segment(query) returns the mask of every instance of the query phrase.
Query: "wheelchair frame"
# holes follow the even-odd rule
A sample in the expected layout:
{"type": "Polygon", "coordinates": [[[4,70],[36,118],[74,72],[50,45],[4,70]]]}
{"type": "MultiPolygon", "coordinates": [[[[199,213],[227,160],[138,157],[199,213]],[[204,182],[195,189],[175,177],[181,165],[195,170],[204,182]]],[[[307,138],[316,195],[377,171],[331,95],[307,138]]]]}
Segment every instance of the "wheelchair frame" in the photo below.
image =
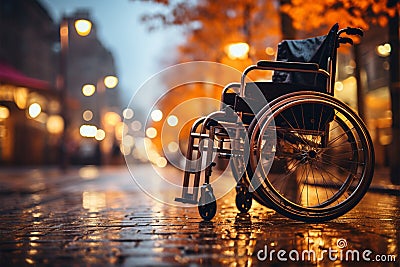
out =
{"type": "MultiPolygon", "coordinates": [[[[339,30],[337,23],[331,30],[335,33],[333,53],[329,57],[327,71],[315,63],[270,61],[260,61],[255,65],[250,66],[243,72],[240,83],[231,83],[223,89],[221,109],[197,120],[193,125],[190,132],[183,183],[182,194],[176,201],[198,205],[200,216],[205,220],[210,220],[215,216],[217,208],[216,201],[210,181],[215,154],[222,158],[231,159],[230,166],[237,183],[236,190],[236,205],[240,212],[247,212],[251,207],[253,198],[261,204],[271,208],[292,219],[314,222],[337,218],[352,209],[362,198],[367,191],[373,175],[374,159],[373,145],[367,129],[359,116],[345,104],[333,97],[335,80],[337,49],[340,44],[353,44],[352,38],[341,36],[341,34],[363,36],[362,30],[350,27],[339,30]],[[297,85],[291,85],[295,90],[272,99],[267,105],[262,105],[253,110],[246,94],[246,78],[252,70],[267,70],[318,74],[326,77],[326,86],[322,93],[314,88],[296,91],[297,85]],[[288,191],[294,185],[302,187],[301,192],[296,189],[293,197],[288,191]],[[311,108],[316,111],[310,118],[298,115],[302,113],[310,113],[311,108]],[[309,203],[309,193],[318,198],[318,202],[309,203]],[[325,189],[326,198],[318,193],[318,188],[325,189]],[[307,187],[307,201],[302,200],[305,187],[307,187]],[[204,183],[200,186],[201,172],[204,172],[204,183]],[[319,115],[319,121],[316,127],[314,121],[319,115]],[[333,181],[333,187],[327,182],[328,178],[333,181]],[[334,143],[343,140],[340,146],[334,143]],[[306,175],[301,174],[301,167],[306,175]],[[278,168],[276,173],[270,171],[278,168]],[[249,150],[244,149],[247,143],[249,150]]],[[[277,86],[273,82],[269,86],[277,86]]]]}

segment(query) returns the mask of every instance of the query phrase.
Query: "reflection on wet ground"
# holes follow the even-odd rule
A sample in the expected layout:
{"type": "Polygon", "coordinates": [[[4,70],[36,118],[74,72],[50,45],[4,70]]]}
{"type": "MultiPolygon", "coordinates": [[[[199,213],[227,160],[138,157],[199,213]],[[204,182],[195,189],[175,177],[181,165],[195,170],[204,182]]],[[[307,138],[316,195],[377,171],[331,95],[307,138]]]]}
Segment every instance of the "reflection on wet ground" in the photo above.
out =
{"type": "Polygon", "coordinates": [[[385,263],[384,266],[399,266],[399,204],[400,196],[368,193],[354,210],[336,220],[319,224],[310,224],[290,220],[263,206],[255,204],[249,214],[239,214],[234,207],[234,191],[218,201],[218,214],[212,222],[202,222],[194,208],[180,208],[159,203],[141,192],[132,182],[126,170],[112,169],[88,175],[77,172],[62,176],[48,172],[37,172],[0,179],[1,220],[0,225],[0,261],[2,266],[36,264],[44,264],[69,266],[73,265],[158,266],[195,266],[199,265],[210,266],[222,265],[227,266],[295,266],[299,265],[312,266],[382,266],[377,262],[368,262],[362,258],[362,252],[371,251],[367,258],[375,260],[375,256],[396,256],[397,262],[385,263]],[[356,261],[356,250],[361,260],[356,261]],[[330,250],[332,258],[328,255],[330,250]]]}

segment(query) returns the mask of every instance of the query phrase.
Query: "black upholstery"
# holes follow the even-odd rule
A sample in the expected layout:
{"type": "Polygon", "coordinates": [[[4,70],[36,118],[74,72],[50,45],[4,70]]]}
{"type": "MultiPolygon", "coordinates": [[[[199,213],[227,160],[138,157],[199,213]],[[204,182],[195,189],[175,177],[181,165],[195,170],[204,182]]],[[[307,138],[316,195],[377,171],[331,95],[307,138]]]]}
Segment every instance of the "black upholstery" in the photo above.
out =
{"type": "MultiPolygon", "coordinates": [[[[283,40],[278,46],[277,61],[290,62],[295,62],[314,63],[318,64],[320,68],[328,71],[328,59],[329,57],[333,58],[336,47],[336,41],[338,28],[338,24],[335,24],[331,29],[327,35],[301,40],[283,40]]],[[[322,87],[326,88],[326,78],[320,74],[293,72],[275,71],[272,78],[273,82],[282,83],[286,83],[301,84],[322,87]]]]}

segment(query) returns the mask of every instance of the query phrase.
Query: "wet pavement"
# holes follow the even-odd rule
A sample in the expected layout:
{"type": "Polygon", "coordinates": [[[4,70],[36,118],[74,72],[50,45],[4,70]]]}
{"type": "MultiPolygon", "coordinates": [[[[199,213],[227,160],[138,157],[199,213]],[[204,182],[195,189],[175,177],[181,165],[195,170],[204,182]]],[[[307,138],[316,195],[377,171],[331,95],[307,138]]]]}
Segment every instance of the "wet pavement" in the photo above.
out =
{"type": "MultiPolygon", "coordinates": [[[[195,208],[183,208],[163,204],[144,194],[133,181],[126,167],[109,167],[105,168],[86,167],[72,169],[64,175],[56,169],[0,169],[0,199],[1,203],[0,238],[0,266],[46,265],[57,266],[276,266],[399,266],[400,214],[400,196],[396,190],[387,191],[381,190],[369,192],[355,209],[338,219],[320,224],[303,223],[288,219],[265,207],[255,203],[248,214],[238,214],[234,201],[234,191],[218,201],[217,216],[210,222],[202,222],[195,208]]],[[[147,166],[136,166],[145,173],[147,166]]],[[[160,194],[170,194],[161,190],[160,194]]]]}

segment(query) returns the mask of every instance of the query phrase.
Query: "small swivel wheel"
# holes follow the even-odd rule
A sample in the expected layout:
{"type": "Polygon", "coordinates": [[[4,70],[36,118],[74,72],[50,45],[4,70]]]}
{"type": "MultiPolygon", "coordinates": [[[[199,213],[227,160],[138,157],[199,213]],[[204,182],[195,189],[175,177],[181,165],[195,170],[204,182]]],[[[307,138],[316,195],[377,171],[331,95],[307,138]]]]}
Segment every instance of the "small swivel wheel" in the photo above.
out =
{"type": "Polygon", "coordinates": [[[210,184],[204,184],[201,188],[201,194],[199,202],[198,209],[200,215],[205,221],[209,221],[215,216],[217,208],[216,200],[211,186],[210,184]]]}
{"type": "Polygon", "coordinates": [[[235,201],[238,209],[241,213],[247,213],[250,209],[252,205],[252,193],[248,191],[248,188],[243,184],[239,184],[236,186],[236,190],[237,192],[235,201]]]}

